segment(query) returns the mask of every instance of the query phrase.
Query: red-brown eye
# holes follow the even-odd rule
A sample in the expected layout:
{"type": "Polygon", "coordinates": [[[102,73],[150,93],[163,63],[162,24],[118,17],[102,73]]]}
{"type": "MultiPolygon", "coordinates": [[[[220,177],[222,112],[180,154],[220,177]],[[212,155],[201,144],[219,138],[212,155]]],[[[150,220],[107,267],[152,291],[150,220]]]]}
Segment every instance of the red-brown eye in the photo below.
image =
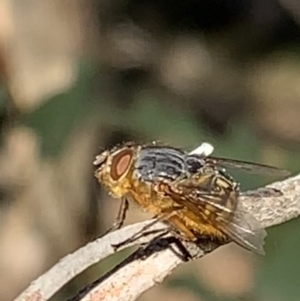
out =
{"type": "Polygon", "coordinates": [[[128,149],[124,149],[126,150],[121,151],[117,154],[116,154],[112,160],[111,169],[111,175],[112,179],[116,181],[117,180],[127,171],[129,166],[131,162],[132,156],[133,155],[132,150],[128,149]]]}

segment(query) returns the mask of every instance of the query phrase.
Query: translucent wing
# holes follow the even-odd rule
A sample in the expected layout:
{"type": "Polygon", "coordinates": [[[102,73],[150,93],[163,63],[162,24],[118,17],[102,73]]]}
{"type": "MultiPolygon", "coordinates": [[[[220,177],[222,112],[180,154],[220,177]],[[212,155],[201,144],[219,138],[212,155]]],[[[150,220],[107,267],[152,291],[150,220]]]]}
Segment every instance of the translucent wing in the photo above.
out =
{"type": "Polygon", "coordinates": [[[265,254],[263,246],[264,246],[264,240],[268,233],[263,229],[258,221],[254,217],[247,213],[242,211],[236,211],[234,214],[233,219],[229,222],[220,215],[217,219],[218,222],[216,224],[220,231],[221,231],[229,237],[235,242],[241,246],[249,250],[257,253],[263,255],[265,254]]]}
{"type": "Polygon", "coordinates": [[[192,209],[194,213],[198,212],[202,217],[205,216],[205,209],[209,206],[211,214],[216,214],[216,217],[212,224],[218,230],[223,233],[236,243],[249,250],[264,255],[264,251],[263,247],[265,238],[267,234],[266,232],[257,220],[250,214],[239,207],[233,211],[226,206],[222,205],[223,201],[222,196],[216,193],[201,192],[197,191],[197,199],[189,197],[186,199],[185,203],[188,208],[192,209]],[[197,209],[195,211],[195,205],[197,209]]]}
{"type": "Polygon", "coordinates": [[[266,232],[261,226],[258,221],[256,221],[254,217],[244,211],[238,204],[238,193],[235,191],[233,186],[228,186],[225,190],[224,186],[216,186],[214,181],[209,181],[209,179],[213,179],[213,176],[209,176],[204,180],[205,176],[198,178],[199,185],[197,185],[197,181],[191,181],[191,179],[182,181],[174,188],[170,187],[169,195],[175,202],[191,211],[194,214],[200,218],[198,220],[210,225],[228,237],[233,241],[245,248],[260,254],[264,254],[263,244],[266,236],[266,232]]]}
{"type": "MultiPolygon", "coordinates": [[[[207,210],[208,206],[212,209],[210,209],[210,214],[216,214],[217,217],[211,222],[211,225],[227,236],[233,241],[243,247],[259,254],[264,255],[264,240],[267,234],[266,232],[257,220],[250,214],[240,209],[233,211],[229,208],[223,205],[222,204],[222,198],[217,194],[208,194],[204,192],[198,195],[197,199],[188,197],[181,203],[184,205],[195,213],[196,211],[203,219],[206,216],[205,209],[207,210]]],[[[210,222],[209,218],[206,218],[206,221],[210,222]]]]}
{"type": "Polygon", "coordinates": [[[237,192],[234,189],[231,182],[225,182],[222,177],[217,176],[220,180],[219,183],[229,183],[228,187],[225,188],[217,185],[215,180],[215,175],[211,174],[205,175],[204,174],[199,177],[196,176],[181,180],[175,184],[174,183],[165,190],[165,193],[173,199],[179,205],[184,206],[192,211],[197,215],[203,217],[203,213],[208,205],[212,213],[221,212],[227,212],[228,214],[232,213],[232,208],[236,206],[233,205],[228,206],[230,201],[236,204],[236,199],[235,197],[237,192]]]}
{"type": "Polygon", "coordinates": [[[210,163],[233,169],[241,169],[251,173],[262,174],[278,176],[282,176],[282,177],[290,175],[290,172],[289,172],[285,170],[270,166],[262,164],[248,162],[232,159],[213,157],[207,157],[206,160],[207,163],[210,163]]]}

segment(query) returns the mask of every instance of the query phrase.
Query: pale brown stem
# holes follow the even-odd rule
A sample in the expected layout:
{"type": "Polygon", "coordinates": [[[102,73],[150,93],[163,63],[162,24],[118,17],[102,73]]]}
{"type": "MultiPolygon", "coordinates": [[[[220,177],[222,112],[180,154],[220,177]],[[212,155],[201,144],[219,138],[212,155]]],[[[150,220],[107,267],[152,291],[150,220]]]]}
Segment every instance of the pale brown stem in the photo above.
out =
{"type": "MultiPolygon", "coordinates": [[[[111,301],[115,300],[130,301],[136,300],[141,294],[153,286],[163,281],[183,260],[164,245],[157,243],[152,246],[152,255],[147,256],[143,260],[138,256],[132,256],[107,275],[96,282],[91,290],[87,288],[79,295],[72,300],[100,300],[111,301]]],[[[64,258],[51,269],[42,276],[36,280],[15,300],[20,301],[47,300],[65,284],[77,275],[92,265],[114,252],[110,244],[116,244],[125,240],[144,227],[150,221],[149,221],[125,227],[91,243],[64,258]]],[[[264,190],[259,189],[251,193],[247,193],[241,197],[242,206],[253,215],[265,227],[269,227],[283,223],[300,215],[300,174],[286,180],[274,183],[268,186],[281,191],[283,195],[266,197],[264,190]]],[[[196,247],[193,243],[185,244],[185,246],[193,258],[199,258],[219,246],[210,242],[204,242],[203,245],[196,247]]],[[[136,244],[149,241],[154,238],[150,236],[142,237],[133,243],[136,244]]],[[[155,229],[167,227],[159,223],[154,226],[155,229]]]]}

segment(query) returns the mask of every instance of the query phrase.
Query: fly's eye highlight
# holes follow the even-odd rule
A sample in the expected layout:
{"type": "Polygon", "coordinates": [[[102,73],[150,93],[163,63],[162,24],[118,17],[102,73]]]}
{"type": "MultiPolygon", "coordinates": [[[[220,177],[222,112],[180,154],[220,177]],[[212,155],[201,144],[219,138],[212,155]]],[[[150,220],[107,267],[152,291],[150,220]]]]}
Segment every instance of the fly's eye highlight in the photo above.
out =
{"type": "Polygon", "coordinates": [[[131,149],[125,149],[121,151],[114,155],[111,164],[111,175],[112,179],[116,181],[117,180],[127,171],[130,165],[133,153],[131,149]]]}

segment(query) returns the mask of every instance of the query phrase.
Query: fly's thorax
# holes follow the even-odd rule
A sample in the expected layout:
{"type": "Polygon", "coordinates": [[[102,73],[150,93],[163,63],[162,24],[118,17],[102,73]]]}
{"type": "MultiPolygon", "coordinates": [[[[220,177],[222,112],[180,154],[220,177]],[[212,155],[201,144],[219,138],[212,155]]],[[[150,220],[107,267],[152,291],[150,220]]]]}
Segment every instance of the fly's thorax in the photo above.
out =
{"type": "Polygon", "coordinates": [[[173,148],[169,147],[147,146],[143,146],[140,150],[134,165],[134,177],[139,180],[143,182],[155,182],[163,180],[168,180],[172,181],[177,179],[179,177],[185,172],[186,168],[184,157],[184,153],[180,150],[173,148]]]}
{"type": "Polygon", "coordinates": [[[108,189],[110,194],[115,197],[121,197],[127,193],[131,185],[131,179],[134,161],[135,161],[137,152],[137,147],[130,145],[125,145],[119,148],[115,148],[110,151],[106,151],[96,157],[94,164],[98,165],[98,169],[96,170],[95,175],[99,182],[102,184],[108,189]]]}

